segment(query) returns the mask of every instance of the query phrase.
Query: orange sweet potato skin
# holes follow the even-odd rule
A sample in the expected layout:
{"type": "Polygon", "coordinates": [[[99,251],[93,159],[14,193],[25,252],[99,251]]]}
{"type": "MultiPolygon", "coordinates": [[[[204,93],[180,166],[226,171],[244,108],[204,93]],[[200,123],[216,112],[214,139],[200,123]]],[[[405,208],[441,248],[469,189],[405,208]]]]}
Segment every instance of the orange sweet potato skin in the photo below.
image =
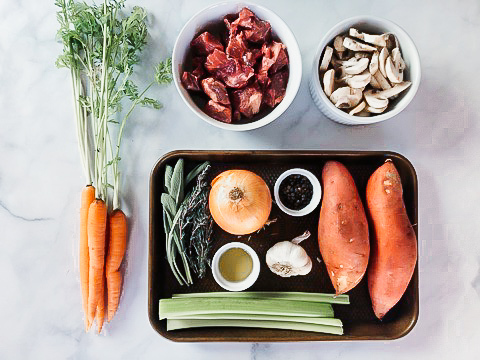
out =
{"type": "Polygon", "coordinates": [[[373,173],[368,182],[366,192],[368,209],[373,225],[372,249],[370,262],[367,273],[369,291],[375,315],[380,319],[401,299],[412,277],[417,261],[417,243],[416,236],[408,217],[403,200],[403,190],[400,177],[392,161],[388,161],[373,173]]]}
{"type": "Polygon", "coordinates": [[[322,172],[323,192],[323,197],[318,228],[318,240],[319,248],[330,278],[337,294],[345,293],[355,287],[363,277],[367,268],[370,250],[368,229],[368,225],[364,209],[353,179],[348,170],[341,163],[330,161],[325,164],[322,172]]]}

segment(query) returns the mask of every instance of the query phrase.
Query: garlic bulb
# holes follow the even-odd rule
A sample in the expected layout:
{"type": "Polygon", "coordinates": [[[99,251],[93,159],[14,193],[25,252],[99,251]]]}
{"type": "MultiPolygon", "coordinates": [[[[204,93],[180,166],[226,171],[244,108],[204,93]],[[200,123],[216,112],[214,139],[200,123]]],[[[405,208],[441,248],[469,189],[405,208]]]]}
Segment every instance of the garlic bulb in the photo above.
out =
{"type": "Polygon", "coordinates": [[[311,259],[303,248],[298,244],[310,236],[310,232],[306,231],[305,233],[297,237],[291,241],[282,241],[274,245],[267,251],[266,258],[266,262],[270,270],[274,273],[282,277],[289,277],[299,275],[306,275],[312,270],[312,263],[311,259]]]}

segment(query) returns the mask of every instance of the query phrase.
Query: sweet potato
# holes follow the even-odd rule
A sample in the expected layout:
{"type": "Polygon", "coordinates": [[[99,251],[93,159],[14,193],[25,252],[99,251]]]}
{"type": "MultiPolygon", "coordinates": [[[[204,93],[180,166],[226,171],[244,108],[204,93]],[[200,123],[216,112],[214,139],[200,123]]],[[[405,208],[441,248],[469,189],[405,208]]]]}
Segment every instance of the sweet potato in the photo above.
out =
{"type": "Polygon", "coordinates": [[[325,164],[322,172],[323,190],[323,199],[320,212],[318,231],[318,241],[321,254],[331,280],[337,294],[345,293],[355,287],[363,277],[367,269],[370,247],[369,242],[368,225],[364,209],[353,179],[347,169],[341,163],[330,161],[325,164]]]}
{"type": "Polygon", "coordinates": [[[380,319],[401,299],[412,277],[417,261],[417,245],[416,236],[408,217],[403,200],[403,191],[400,177],[393,163],[388,161],[377,169],[369,179],[366,192],[368,209],[373,223],[372,250],[370,263],[367,272],[369,291],[375,315],[380,319]]]}

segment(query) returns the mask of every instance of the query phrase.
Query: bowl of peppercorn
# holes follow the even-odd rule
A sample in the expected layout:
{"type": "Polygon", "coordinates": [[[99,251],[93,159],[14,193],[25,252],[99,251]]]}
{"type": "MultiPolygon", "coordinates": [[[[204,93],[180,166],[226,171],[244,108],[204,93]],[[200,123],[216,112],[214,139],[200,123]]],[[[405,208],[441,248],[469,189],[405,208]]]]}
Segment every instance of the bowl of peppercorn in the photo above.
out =
{"type": "Polygon", "coordinates": [[[296,168],[283,172],[276,181],[274,188],[274,195],[277,206],[285,213],[292,216],[303,216],[309,214],[317,207],[320,202],[322,194],[322,189],[318,179],[314,174],[307,170],[298,168],[296,168]]]}

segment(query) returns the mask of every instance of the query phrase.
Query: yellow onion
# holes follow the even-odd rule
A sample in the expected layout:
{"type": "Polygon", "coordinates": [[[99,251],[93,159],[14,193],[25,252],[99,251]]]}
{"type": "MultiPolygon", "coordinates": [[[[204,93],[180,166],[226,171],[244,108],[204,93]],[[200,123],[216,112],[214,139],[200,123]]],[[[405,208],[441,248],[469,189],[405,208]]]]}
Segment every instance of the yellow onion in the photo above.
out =
{"type": "Polygon", "coordinates": [[[222,229],[231,234],[238,235],[243,235],[252,233],[262,228],[268,220],[272,205],[272,200],[269,188],[263,179],[259,176],[250,171],[244,170],[230,170],[222,173],[215,178],[212,182],[212,188],[209,195],[209,206],[211,214],[214,220],[222,229]]]}

